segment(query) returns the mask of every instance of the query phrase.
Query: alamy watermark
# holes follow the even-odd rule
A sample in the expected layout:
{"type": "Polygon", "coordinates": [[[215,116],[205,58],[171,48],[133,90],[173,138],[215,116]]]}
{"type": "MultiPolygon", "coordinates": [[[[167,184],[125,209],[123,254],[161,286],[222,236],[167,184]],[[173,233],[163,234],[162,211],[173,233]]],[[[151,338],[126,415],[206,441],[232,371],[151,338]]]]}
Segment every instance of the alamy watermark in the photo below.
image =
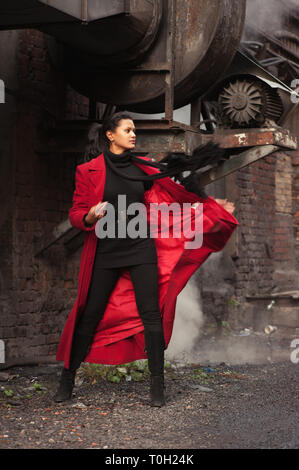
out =
{"type": "Polygon", "coordinates": [[[0,79],[0,103],[5,103],[5,86],[4,81],[0,79]]]}
{"type": "Polygon", "coordinates": [[[290,359],[292,363],[297,364],[299,363],[299,340],[298,338],[293,340],[292,341],[290,345],[291,348],[296,348],[291,352],[290,356],[290,359]]]}
{"type": "Polygon", "coordinates": [[[5,345],[4,340],[0,340],[0,363],[5,363],[5,345]]]}
{"type": "Polygon", "coordinates": [[[196,249],[201,247],[203,243],[203,203],[197,203],[193,204],[189,203],[150,203],[149,206],[149,218],[145,204],[137,202],[126,204],[126,195],[118,195],[117,210],[113,204],[109,203],[105,206],[106,214],[96,222],[95,231],[98,238],[102,239],[109,238],[124,238],[128,237],[133,239],[150,237],[153,238],[184,238],[185,249],[196,249]]]}
{"type": "Polygon", "coordinates": [[[299,77],[298,79],[294,79],[291,83],[291,88],[294,89],[292,93],[291,94],[291,99],[292,103],[297,104],[299,103],[299,77]]]}

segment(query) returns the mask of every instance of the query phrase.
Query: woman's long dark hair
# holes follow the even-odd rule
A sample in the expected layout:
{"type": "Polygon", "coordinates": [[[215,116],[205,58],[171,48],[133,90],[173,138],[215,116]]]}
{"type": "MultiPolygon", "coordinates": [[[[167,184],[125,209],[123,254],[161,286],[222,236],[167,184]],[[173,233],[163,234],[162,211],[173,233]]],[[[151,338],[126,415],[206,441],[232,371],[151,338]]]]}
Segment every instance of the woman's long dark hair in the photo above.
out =
{"type": "Polygon", "coordinates": [[[87,162],[97,157],[106,150],[109,150],[110,143],[106,135],[106,131],[110,131],[114,132],[122,119],[133,119],[128,113],[124,112],[118,112],[105,119],[102,124],[96,123],[92,124],[89,130],[88,135],[88,142],[84,154],[84,162],[87,162]]]}

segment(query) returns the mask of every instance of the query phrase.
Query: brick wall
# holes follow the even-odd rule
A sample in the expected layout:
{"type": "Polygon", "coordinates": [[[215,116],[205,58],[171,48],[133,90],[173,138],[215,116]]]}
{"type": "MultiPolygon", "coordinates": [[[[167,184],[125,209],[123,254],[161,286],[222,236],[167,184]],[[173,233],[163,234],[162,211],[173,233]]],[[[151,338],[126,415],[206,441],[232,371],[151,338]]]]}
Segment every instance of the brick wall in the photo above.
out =
{"type": "Polygon", "coordinates": [[[256,293],[263,293],[269,291],[273,286],[272,276],[274,270],[273,235],[274,231],[273,215],[275,211],[275,156],[269,156],[243,169],[239,170],[237,176],[237,185],[239,189],[239,196],[236,206],[236,216],[240,224],[238,228],[239,232],[238,243],[238,258],[235,263],[236,267],[236,278],[235,291],[237,297],[241,297],[248,293],[252,295],[256,293]]]}
{"type": "MultiPolygon", "coordinates": [[[[38,31],[24,30],[16,32],[18,38],[16,45],[18,85],[16,110],[10,132],[14,147],[11,155],[13,163],[7,171],[6,177],[9,182],[6,199],[11,198],[12,203],[5,219],[1,221],[1,234],[0,243],[2,266],[1,274],[4,280],[1,292],[1,305],[0,338],[5,340],[6,358],[8,363],[18,358],[23,360],[32,358],[55,357],[57,346],[65,320],[70,311],[76,296],[80,251],[70,257],[59,244],[48,251],[44,257],[35,257],[35,242],[68,216],[74,187],[74,172],[81,155],[47,153],[40,155],[35,150],[37,132],[43,124],[45,116],[61,119],[87,118],[88,114],[89,100],[81,96],[69,87],[51,64],[47,51],[46,37],[38,31]]],[[[1,143],[1,167],[7,162],[1,143]]]]}
{"type": "Polygon", "coordinates": [[[292,151],[288,154],[284,152],[279,152],[276,156],[275,194],[276,203],[275,212],[275,229],[274,246],[275,266],[274,281],[276,285],[279,285],[281,290],[293,290],[298,288],[299,284],[297,280],[296,243],[294,219],[295,207],[294,205],[293,190],[294,168],[292,162],[293,156],[292,151]]]}
{"type": "MultiPolygon", "coordinates": [[[[296,252],[296,264],[298,268],[299,262],[299,150],[292,152],[293,176],[293,196],[294,218],[294,225],[296,252]]],[[[289,124],[296,136],[296,133],[299,141],[299,114],[298,110],[292,116],[289,124]]]]}
{"type": "MultiPolygon", "coordinates": [[[[261,295],[298,289],[298,276],[296,254],[296,244],[294,215],[295,211],[294,199],[294,179],[293,152],[280,151],[268,156],[237,172],[235,181],[238,188],[235,217],[239,220],[238,235],[235,239],[237,256],[235,260],[235,292],[234,297],[237,301],[237,308],[230,309],[228,316],[232,326],[239,328],[247,326],[260,327],[266,317],[265,307],[251,299],[249,303],[246,298],[261,295]]],[[[285,321],[287,325],[287,315],[285,321]]]]}

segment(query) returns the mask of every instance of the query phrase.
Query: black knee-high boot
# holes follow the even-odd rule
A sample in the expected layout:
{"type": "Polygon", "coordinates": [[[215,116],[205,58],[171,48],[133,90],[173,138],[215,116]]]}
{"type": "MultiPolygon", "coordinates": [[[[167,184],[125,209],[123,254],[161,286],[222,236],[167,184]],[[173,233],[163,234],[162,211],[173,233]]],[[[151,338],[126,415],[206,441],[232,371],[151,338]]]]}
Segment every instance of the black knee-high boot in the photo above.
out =
{"type": "Polygon", "coordinates": [[[145,337],[145,349],[147,354],[148,360],[148,364],[149,370],[151,374],[150,381],[150,386],[151,406],[161,407],[165,404],[164,391],[164,358],[165,342],[163,332],[163,330],[153,330],[145,329],[144,335],[145,337]]]}
{"type": "Polygon", "coordinates": [[[75,381],[75,377],[76,371],[79,367],[81,363],[85,358],[91,345],[92,337],[93,336],[80,333],[79,331],[75,331],[73,340],[72,345],[70,363],[69,369],[63,368],[61,375],[59,387],[56,393],[52,399],[56,402],[62,402],[71,399],[75,381]]]}

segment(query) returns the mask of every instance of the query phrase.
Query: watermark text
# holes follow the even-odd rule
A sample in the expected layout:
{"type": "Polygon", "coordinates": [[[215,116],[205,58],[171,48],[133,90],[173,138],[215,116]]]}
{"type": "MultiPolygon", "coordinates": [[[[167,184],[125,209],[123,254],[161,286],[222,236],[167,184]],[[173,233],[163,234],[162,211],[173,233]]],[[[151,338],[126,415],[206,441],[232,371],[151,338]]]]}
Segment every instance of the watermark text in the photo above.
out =
{"type": "Polygon", "coordinates": [[[290,345],[291,348],[296,348],[291,352],[290,356],[290,359],[292,363],[297,364],[299,363],[299,338],[292,340],[291,344],[290,345]]]}
{"type": "Polygon", "coordinates": [[[5,363],[5,345],[4,340],[0,340],[0,363],[5,363]]]}
{"type": "Polygon", "coordinates": [[[291,87],[293,90],[293,92],[291,94],[291,99],[292,103],[297,104],[299,103],[299,77],[298,79],[294,79],[291,83],[291,87]]]}
{"type": "Polygon", "coordinates": [[[4,81],[0,79],[0,103],[5,103],[5,86],[4,81]]]}
{"type": "Polygon", "coordinates": [[[127,205],[126,196],[122,194],[118,196],[117,204],[107,203],[105,208],[106,212],[104,216],[96,222],[95,233],[99,239],[112,238],[124,238],[128,237],[133,239],[140,238],[165,238],[169,239],[178,238],[184,239],[185,249],[197,249],[201,247],[203,243],[203,203],[197,203],[196,204],[186,203],[180,204],[175,202],[169,204],[165,202],[161,203],[149,203],[149,212],[144,204],[140,202],[135,202],[127,205]]]}

